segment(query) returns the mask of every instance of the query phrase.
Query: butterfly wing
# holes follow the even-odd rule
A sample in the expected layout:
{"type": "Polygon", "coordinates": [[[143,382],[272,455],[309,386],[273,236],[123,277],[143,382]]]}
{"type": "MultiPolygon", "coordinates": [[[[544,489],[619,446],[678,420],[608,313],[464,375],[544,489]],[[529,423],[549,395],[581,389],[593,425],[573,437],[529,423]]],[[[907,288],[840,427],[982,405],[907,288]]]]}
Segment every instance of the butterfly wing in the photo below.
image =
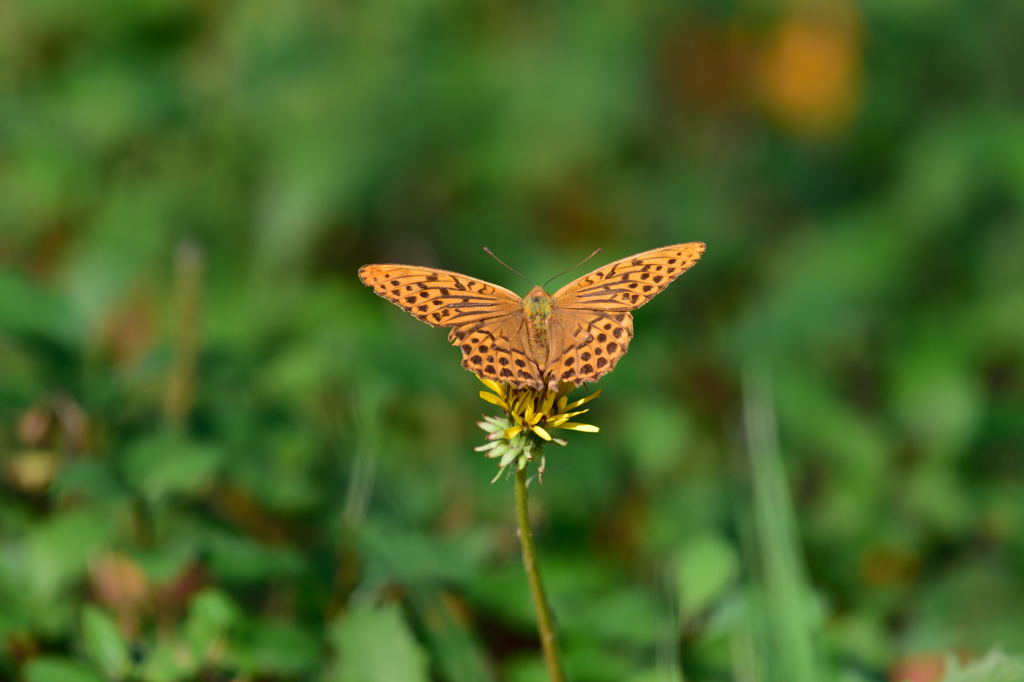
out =
{"type": "Polygon", "coordinates": [[[703,242],[691,242],[655,249],[622,259],[597,269],[564,286],[553,295],[553,309],[547,360],[544,374],[549,387],[565,380],[577,384],[594,381],[610,371],[626,351],[633,334],[631,311],[645,304],[672,281],[695,264],[706,248],[703,242]]]}
{"type": "Polygon", "coordinates": [[[547,384],[553,391],[562,381],[577,384],[593,382],[612,370],[620,358],[625,354],[633,335],[633,322],[631,314],[626,311],[601,311],[570,309],[556,309],[552,315],[548,336],[549,343],[547,360],[544,375],[547,384]]]}
{"type": "Polygon", "coordinates": [[[528,344],[521,298],[510,290],[460,273],[425,267],[388,264],[364,265],[359,271],[359,278],[376,293],[431,326],[451,327],[448,339],[462,351],[462,366],[482,377],[508,382],[517,386],[540,385],[540,366],[528,344]]]}
{"type": "Polygon", "coordinates": [[[540,388],[543,384],[541,363],[537,361],[536,355],[543,357],[543,352],[531,348],[525,315],[521,313],[455,327],[449,332],[449,341],[460,348],[463,354],[462,365],[479,376],[501,382],[506,382],[517,388],[540,388]]]}
{"type": "Polygon", "coordinates": [[[376,293],[431,326],[453,327],[515,314],[521,310],[520,297],[505,288],[461,274],[427,267],[383,264],[362,266],[359,271],[359,278],[376,293]]]}
{"type": "Polygon", "coordinates": [[[691,242],[651,250],[619,260],[595,270],[562,287],[552,296],[557,307],[567,309],[631,311],[646,303],[676,278],[695,264],[705,250],[704,242],[691,242]]]}

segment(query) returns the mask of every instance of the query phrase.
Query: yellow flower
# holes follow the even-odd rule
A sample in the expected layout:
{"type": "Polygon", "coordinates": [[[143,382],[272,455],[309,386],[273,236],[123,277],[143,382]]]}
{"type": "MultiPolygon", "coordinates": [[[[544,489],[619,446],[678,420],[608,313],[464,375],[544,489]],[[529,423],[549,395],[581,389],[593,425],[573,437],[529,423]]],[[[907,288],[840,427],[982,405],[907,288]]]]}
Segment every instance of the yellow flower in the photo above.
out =
{"type": "Polygon", "coordinates": [[[578,409],[601,394],[600,390],[570,403],[568,394],[574,386],[564,382],[557,391],[544,389],[514,388],[507,384],[480,378],[489,391],[480,391],[479,395],[484,400],[503,409],[505,413],[503,417],[486,417],[478,424],[487,434],[488,443],[475,449],[492,458],[499,458],[499,471],[494,481],[514,462],[519,470],[525,468],[530,461],[539,459],[538,474],[543,474],[545,463],[541,445],[549,441],[564,446],[568,442],[551,434],[552,428],[593,433],[599,432],[599,427],[569,420],[587,412],[590,408],[578,409]]]}

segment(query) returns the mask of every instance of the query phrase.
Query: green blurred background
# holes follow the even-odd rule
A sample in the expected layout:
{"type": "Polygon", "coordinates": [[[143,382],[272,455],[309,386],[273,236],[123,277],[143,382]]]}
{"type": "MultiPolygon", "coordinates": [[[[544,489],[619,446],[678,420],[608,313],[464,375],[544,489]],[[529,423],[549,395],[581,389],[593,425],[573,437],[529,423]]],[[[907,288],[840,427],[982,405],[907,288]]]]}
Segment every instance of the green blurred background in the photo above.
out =
{"type": "Polygon", "coordinates": [[[511,487],[478,452],[479,385],[439,331],[415,321],[359,284],[356,267],[373,261],[443,266],[523,291],[528,287],[481,252],[482,245],[539,281],[601,246],[600,263],[665,244],[702,239],[709,251],[697,266],[636,315],[636,340],[586,417],[603,428],[549,452],[544,485],[531,487],[535,528],[572,678],[598,682],[939,680],[943,654],[978,655],[997,645],[1024,652],[1024,85],[1019,49],[1024,6],[1015,0],[835,0],[656,3],[415,2],[245,2],[12,0],[0,7],[0,679],[42,682],[113,680],[535,681],[544,679],[514,528],[511,487]]]}

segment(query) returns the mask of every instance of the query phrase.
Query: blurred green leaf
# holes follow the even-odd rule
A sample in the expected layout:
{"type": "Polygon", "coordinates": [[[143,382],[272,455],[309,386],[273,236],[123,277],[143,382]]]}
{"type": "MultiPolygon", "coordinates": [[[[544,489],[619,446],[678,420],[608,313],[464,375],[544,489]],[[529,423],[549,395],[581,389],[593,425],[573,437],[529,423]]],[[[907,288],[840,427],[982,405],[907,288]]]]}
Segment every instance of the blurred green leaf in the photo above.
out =
{"type": "Polygon", "coordinates": [[[954,650],[960,646],[980,651],[995,641],[1011,651],[1024,650],[1024,634],[1019,625],[1019,614],[1024,611],[1024,595],[1019,588],[1017,574],[996,556],[975,553],[970,559],[963,559],[940,576],[933,577],[920,591],[902,642],[906,649],[927,651],[954,650]]]}
{"type": "Polygon", "coordinates": [[[186,645],[174,638],[173,634],[162,638],[151,648],[147,651],[145,657],[139,667],[139,675],[146,682],[175,682],[193,679],[200,669],[201,662],[186,645]]]}
{"type": "Polygon", "coordinates": [[[549,682],[550,678],[547,673],[545,665],[541,657],[537,656],[527,657],[522,656],[513,658],[507,663],[503,671],[504,678],[510,682],[549,682]]]}
{"type": "MultiPolygon", "coordinates": [[[[651,592],[644,589],[623,585],[604,593],[590,594],[586,598],[572,604],[570,608],[562,609],[559,617],[565,630],[576,637],[602,641],[608,646],[630,646],[640,648],[654,645],[659,634],[670,625],[666,610],[662,608],[651,592]]],[[[554,599],[557,613],[558,600],[554,599]]]]}
{"type": "Polygon", "coordinates": [[[563,644],[566,671],[568,678],[598,682],[615,682],[627,679],[637,668],[635,654],[597,642],[586,642],[575,644],[570,643],[563,644]]]}
{"type": "Polygon", "coordinates": [[[360,529],[359,540],[373,568],[404,583],[417,583],[423,581],[442,580],[460,583],[468,580],[488,549],[488,539],[480,533],[465,533],[457,537],[438,540],[412,529],[398,527],[379,522],[366,522],[360,529]]]}
{"type": "Polygon", "coordinates": [[[214,571],[225,579],[242,584],[265,582],[268,578],[294,576],[303,570],[305,558],[294,550],[287,547],[272,546],[244,535],[214,532],[206,540],[206,545],[209,555],[208,560],[214,571]]]}
{"type": "Polygon", "coordinates": [[[853,659],[863,661],[870,665],[884,667],[894,656],[897,643],[891,640],[886,631],[884,624],[870,614],[859,612],[845,617],[834,618],[830,623],[827,632],[828,639],[831,644],[830,649],[840,655],[848,656],[853,659]]]}
{"type": "Polygon", "coordinates": [[[191,645],[198,659],[202,661],[208,659],[219,647],[223,647],[229,630],[237,624],[240,618],[237,606],[223,593],[214,589],[206,589],[193,597],[189,605],[189,613],[183,627],[183,633],[191,645]]]}
{"type": "Polygon", "coordinates": [[[686,682],[680,671],[664,667],[660,667],[639,672],[631,675],[624,682],[686,682]]]}
{"type": "Polygon", "coordinates": [[[151,501],[160,501],[172,495],[196,495],[210,486],[222,465],[223,456],[219,447],[168,434],[147,437],[132,444],[125,456],[125,472],[130,479],[151,501]]]}
{"type": "Polygon", "coordinates": [[[977,425],[983,407],[980,386],[977,379],[966,371],[963,361],[950,351],[950,345],[955,342],[947,338],[942,343],[930,342],[915,345],[898,363],[894,370],[893,398],[895,411],[913,436],[920,441],[928,456],[946,458],[961,456],[968,441],[977,425]]]}
{"type": "Polygon", "coordinates": [[[627,441],[629,454],[635,459],[641,474],[653,479],[669,474],[684,459],[692,446],[693,430],[688,414],[680,409],[677,403],[666,399],[658,400],[646,399],[631,401],[622,420],[623,436],[627,441]]]}
{"type": "Polygon", "coordinates": [[[0,268],[0,332],[22,335],[35,335],[47,341],[59,343],[74,343],[78,332],[72,309],[64,298],[57,292],[48,290],[16,271],[0,268]]]}
{"type": "Polygon", "coordinates": [[[320,657],[320,647],[315,637],[296,623],[284,620],[267,620],[250,622],[236,644],[233,657],[240,669],[250,674],[297,676],[309,675],[317,668],[320,657]]]}
{"type": "Polygon", "coordinates": [[[51,487],[52,494],[58,499],[68,499],[83,498],[91,500],[110,500],[125,496],[125,489],[120,486],[113,469],[105,461],[70,461],[57,475],[51,487]]]}
{"type": "Polygon", "coordinates": [[[81,623],[84,649],[90,658],[108,679],[121,680],[127,675],[131,668],[131,662],[128,646],[114,620],[107,614],[95,607],[88,606],[83,609],[81,623]]]}
{"type": "Polygon", "coordinates": [[[955,658],[950,656],[947,662],[947,672],[942,682],[1024,682],[1024,658],[1009,656],[999,651],[993,651],[982,658],[965,665],[959,664],[955,658]]]}
{"type": "Polygon", "coordinates": [[[82,664],[68,659],[46,656],[33,659],[26,665],[24,671],[26,682],[102,682],[103,678],[99,674],[82,664]]]}
{"type": "Polygon", "coordinates": [[[425,587],[410,589],[407,602],[412,612],[410,616],[414,628],[418,622],[426,625],[420,631],[433,666],[440,670],[443,677],[452,682],[495,682],[494,671],[484,644],[473,630],[472,625],[462,617],[462,604],[442,589],[433,589],[425,587]]]}
{"type": "Polygon", "coordinates": [[[719,535],[710,534],[693,538],[678,550],[674,563],[676,574],[676,587],[679,595],[681,614],[687,619],[695,617],[705,608],[718,599],[736,578],[739,570],[739,563],[733,546],[719,535]]]}
{"type": "Polygon", "coordinates": [[[950,536],[954,536],[965,531],[974,516],[974,509],[969,494],[964,489],[962,481],[953,467],[940,463],[922,465],[913,472],[906,486],[906,506],[920,516],[921,521],[935,530],[950,536]]]}
{"type": "Polygon", "coordinates": [[[330,638],[338,654],[338,659],[326,678],[332,682],[390,682],[394,680],[416,682],[429,680],[427,658],[405,621],[400,608],[392,604],[375,608],[364,607],[353,609],[334,623],[331,629],[330,638]]]}
{"type": "Polygon", "coordinates": [[[28,540],[26,585],[30,587],[32,594],[42,600],[55,599],[59,591],[81,577],[85,572],[89,561],[108,545],[115,531],[116,518],[100,509],[88,509],[82,508],[53,516],[34,530],[28,540]]]}

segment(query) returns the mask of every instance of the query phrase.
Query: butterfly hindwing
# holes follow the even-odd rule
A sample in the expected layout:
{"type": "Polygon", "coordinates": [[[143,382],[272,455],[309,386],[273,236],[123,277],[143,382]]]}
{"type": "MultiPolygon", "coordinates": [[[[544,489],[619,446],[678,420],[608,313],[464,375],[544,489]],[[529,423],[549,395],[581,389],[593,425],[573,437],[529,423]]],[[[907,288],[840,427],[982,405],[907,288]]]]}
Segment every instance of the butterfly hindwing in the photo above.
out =
{"type": "Polygon", "coordinates": [[[462,366],[484,378],[510,383],[515,386],[540,388],[542,384],[541,368],[534,358],[529,344],[525,318],[521,313],[472,324],[453,327],[449,335],[449,341],[463,352],[462,366]]]}
{"type": "Polygon", "coordinates": [[[548,385],[553,389],[561,382],[592,383],[612,370],[618,361],[626,352],[633,335],[633,317],[628,311],[601,311],[570,309],[556,309],[552,315],[549,336],[549,348],[546,377],[548,385]]]}

